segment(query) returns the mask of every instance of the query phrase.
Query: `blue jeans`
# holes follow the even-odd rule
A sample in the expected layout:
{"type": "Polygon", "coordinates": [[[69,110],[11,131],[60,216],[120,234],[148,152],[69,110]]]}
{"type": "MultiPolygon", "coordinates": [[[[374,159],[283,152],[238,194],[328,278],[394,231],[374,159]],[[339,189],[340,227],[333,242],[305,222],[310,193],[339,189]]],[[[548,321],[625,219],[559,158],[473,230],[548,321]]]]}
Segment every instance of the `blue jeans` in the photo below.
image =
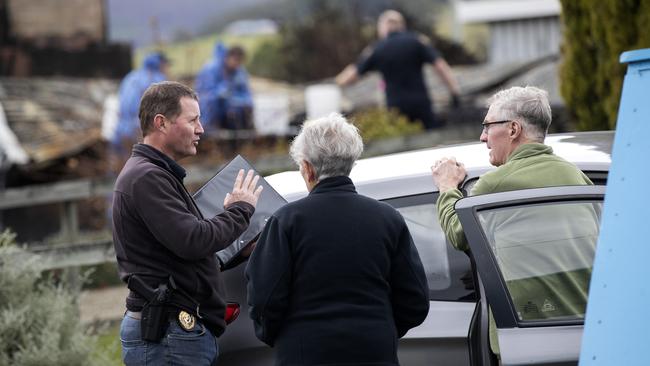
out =
{"type": "Polygon", "coordinates": [[[198,322],[192,331],[184,331],[175,320],[170,320],[168,329],[159,343],[149,342],[141,340],[140,320],[125,315],[121,324],[120,335],[122,347],[122,359],[126,366],[165,365],[204,365],[208,366],[216,364],[218,353],[218,345],[216,339],[209,330],[198,322]]]}

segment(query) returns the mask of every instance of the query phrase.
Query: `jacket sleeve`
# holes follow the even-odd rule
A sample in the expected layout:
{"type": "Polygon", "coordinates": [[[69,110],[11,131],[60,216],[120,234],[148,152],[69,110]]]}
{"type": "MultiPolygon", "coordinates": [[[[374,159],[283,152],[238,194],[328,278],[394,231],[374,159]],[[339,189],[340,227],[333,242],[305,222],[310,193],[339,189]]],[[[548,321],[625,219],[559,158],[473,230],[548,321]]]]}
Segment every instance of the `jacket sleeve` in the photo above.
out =
{"type": "Polygon", "coordinates": [[[202,219],[194,215],[188,208],[177,189],[172,177],[160,171],[153,170],[148,172],[134,183],[133,192],[135,207],[144,224],[157,240],[179,257],[188,260],[198,260],[212,255],[230,244],[245,231],[249,224],[252,215],[254,211],[254,207],[248,203],[238,202],[231,205],[222,213],[210,219],[202,219]]]}
{"type": "Polygon", "coordinates": [[[422,323],[428,314],[429,306],[429,291],[426,276],[418,253],[416,249],[407,226],[404,222],[399,238],[398,246],[394,256],[390,274],[391,300],[393,311],[393,315],[398,335],[400,337],[404,336],[408,330],[422,323]]]}
{"type": "MultiPolygon", "coordinates": [[[[464,197],[459,189],[454,189],[440,194],[437,201],[437,210],[439,222],[447,238],[450,242],[457,250],[464,251],[468,250],[469,246],[459,219],[455,210],[455,205],[457,201],[464,197]]],[[[476,183],[470,192],[470,196],[485,194],[495,191],[491,183],[487,177],[483,175],[476,183]]]]}
{"type": "Polygon", "coordinates": [[[264,343],[273,346],[277,335],[282,327],[288,305],[292,263],[288,236],[282,228],[277,218],[273,216],[269,220],[265,227],[249,261],[245,273],[247,281],[247,294],[249,309],[249,315],[253,321],[256,335],[264,343]]]}
{"type": "Polygon", "coordinates": [[[362,75],[367,72],[375,70],[377,66],[376,65],[377,59],[376,55],[374,51],[374,44],[373,46],[369,46],[364,49],[361,54],[355,66],[356,66],[358,75],[362,75]]]}
{"type": "Polygon", "coordinates": [[[462,193],[457,188],[440,194],[437,201],[437,211],[440,224],[447,238],[450,242],[457,250],[464,251],[468,249],[468,244],[461,225],[454,207],[457,201],[462,198],[462,193]]]}

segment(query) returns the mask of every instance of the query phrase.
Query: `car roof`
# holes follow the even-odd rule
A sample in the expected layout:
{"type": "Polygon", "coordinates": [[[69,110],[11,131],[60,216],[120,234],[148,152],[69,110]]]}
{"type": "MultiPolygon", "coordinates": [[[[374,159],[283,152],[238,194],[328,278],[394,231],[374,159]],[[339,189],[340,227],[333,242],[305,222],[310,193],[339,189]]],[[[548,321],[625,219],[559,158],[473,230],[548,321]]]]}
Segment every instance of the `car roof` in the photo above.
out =
{"type": "MultiPolygon", "coordinates": [[[[488,150],[484,143],[474,142],[411,151],[380,156],[358,160],[352,170],[350,177],[358,188],[369,185],[411,177],[422,177],[431,175],[430,167],[434,161],[443,157],[454,157],[465,165],[469,179],[480,176],[486,172],[496,168],[489,164],[489,157],[488,150]]],[[[585,171],[607,171],[611,162],[611,152],[614,133],[610,131],[600,131],[596,132],[583,132],[556,134],[551,134],[546,137],[545,143],[553,148],[554,153],[577,165],[581,169],[585,171]]],[[[302,196],[307,193],[305,184],[297,170],[270,175],[266,179],[279,193],[289,200],[293,197],[302,196]]],[[[431,191],[436,190],[431,182],[431,191]]]]}

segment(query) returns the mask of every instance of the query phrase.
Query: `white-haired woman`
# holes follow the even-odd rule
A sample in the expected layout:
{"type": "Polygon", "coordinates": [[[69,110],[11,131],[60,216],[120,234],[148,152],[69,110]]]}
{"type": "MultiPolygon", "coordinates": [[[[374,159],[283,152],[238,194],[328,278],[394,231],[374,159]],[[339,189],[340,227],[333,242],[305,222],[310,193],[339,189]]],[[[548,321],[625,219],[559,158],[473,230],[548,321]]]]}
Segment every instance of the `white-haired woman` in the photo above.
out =
{"type": "Polygon", "coordinates": [[[363,150],[363,144],[357,129],[338,113],[307,122],[292,144],[290,154],[298,165],[309,192],[307,197],[284,206],[271,217],[263,232],[246,270],[250,311],[258,338],[276,349],[276,365],[358,365],[397,365],[397,339],[424,320],[428,311],[428,288],[421,262],[403,218],[391,206],[358,194],[352,181],[348,176],[363,150]]]}

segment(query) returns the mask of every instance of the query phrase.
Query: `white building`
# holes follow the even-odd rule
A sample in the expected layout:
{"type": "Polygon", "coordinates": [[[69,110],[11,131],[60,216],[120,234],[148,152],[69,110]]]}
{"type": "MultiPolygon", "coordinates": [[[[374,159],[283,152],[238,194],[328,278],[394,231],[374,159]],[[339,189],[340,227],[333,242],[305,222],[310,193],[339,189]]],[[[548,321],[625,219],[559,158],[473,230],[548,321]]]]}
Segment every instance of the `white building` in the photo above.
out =
{"type": "Polygon", "coordinates": [[[456,15],[456,20],[460,25],[469,24],[487,24],[489,28],[489,37],[487,55],[488,63],[505,63],[515,61],[524,61],[536,59],[548,55],[559,54],[561,40],[562,39],[560,21],[561,6],[558,0],[457,0],[453,2],[456,15]]]}
{"type": "Polygon", "coordinates": [[[225,29],[225,33],[232,35],[239,36],[262,35],[266,35],[277,34],[278,30],[278,25],[273,20],[267,19],[248,19],[244,20],[240,20],[230,23],[225,29]]]}

